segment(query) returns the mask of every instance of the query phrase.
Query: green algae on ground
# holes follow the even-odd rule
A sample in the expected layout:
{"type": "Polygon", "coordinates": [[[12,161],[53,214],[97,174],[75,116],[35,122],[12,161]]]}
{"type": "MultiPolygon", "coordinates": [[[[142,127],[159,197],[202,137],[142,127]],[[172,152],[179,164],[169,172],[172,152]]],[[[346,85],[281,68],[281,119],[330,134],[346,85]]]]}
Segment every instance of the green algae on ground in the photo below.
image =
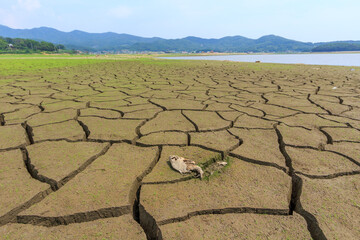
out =
{"type": "Polygon", "coordinates": [[[62,68],[90,64],[98,63],[112,60],[96,59],[53,59],[49,58],[39,59],[20,59],[4,58],[0,58],[0,75],[5,76],[11,75],[34,74],[41,74],[43,70],[55,68],[62,68]]]}

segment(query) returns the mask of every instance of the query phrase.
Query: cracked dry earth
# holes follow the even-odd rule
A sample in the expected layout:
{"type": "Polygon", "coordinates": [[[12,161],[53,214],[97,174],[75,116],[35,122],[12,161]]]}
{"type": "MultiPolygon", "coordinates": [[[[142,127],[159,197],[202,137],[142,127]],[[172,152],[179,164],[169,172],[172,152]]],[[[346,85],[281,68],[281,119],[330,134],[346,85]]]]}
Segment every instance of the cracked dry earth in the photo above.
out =
{"type": "Polygon", "coordinates": [[[327,239],[360,239],[360,70],[352,71],[347,67],[234,63],[226,62],[178,61],[156,60],[142,61],[131,60],[107,62],[53,70],[45,70],[41,73],[2,77],[7,82],[0,82],[0,239],[327,239]],[[181,175],[170,168],[167,161],[169,155],[185,156],[204,166],[217,155],[230,158],[232,164],[223,171],[207,180],[199,180],[193,175],[181,175]]]}

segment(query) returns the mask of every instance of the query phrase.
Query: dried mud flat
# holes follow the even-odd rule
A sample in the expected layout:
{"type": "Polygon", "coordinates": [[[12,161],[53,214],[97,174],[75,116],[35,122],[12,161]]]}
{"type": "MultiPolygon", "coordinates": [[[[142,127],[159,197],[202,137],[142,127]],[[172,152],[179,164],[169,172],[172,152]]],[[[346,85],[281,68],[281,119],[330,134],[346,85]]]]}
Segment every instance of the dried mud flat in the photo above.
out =
{"type": "Polygon", "coordinates": [[[48,70],[31,74],[0,76],[0,239],[324,239],[360,239],[360,70],[351,71],[349,67],[233,63],[223,62],[148,60],[124,60],[48,70]],[[193,175],[181,175],[170,168],[167,161],[169,155],[180,155],[194,160],[205,168],[216,155],[231,162],[226,169],[205,180],[199,180],[193,175]]]}

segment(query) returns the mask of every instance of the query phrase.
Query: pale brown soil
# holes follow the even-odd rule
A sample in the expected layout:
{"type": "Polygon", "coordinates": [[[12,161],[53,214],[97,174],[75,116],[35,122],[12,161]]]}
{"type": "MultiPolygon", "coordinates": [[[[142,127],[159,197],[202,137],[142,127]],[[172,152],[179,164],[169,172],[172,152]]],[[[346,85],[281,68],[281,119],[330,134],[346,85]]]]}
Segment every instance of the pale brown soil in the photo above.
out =
{"type": "Polygon", "coordinates": [[[273,240],[284,239],[312,239],[306,228],[306,222],[301,216],[295,213],[293,216],[277,216],[243,213],[245,214],[233,214],[215,215],[211,214],[207,215],[193,217],[184,221],[171,223],[160,226],[164,239],[197,239],[201,240],[212,239],[238,239],[242,240],[259,239],[269,239],[273,240]]]}
{"type": "Polygon", "coordinates": [[[28,137],[27,139],[26,131],[23,126],[19,125],[13,125],[11,126],[4,126],[0,127],[0,150],[2,150],[15,149],[26,145],[30,143],[28,137]]]}
{"type": "Polygon", "coordinates": [[[64,239],[68,240],[79,239],[107,239],[111,240],[126,239],[132,239],[136,240],[141,239],[146,239],[146,236],[143,230],[139,225],[132,217],[133,216],[127,214],[116,218],[109,218],[96,220],[89,222],[76,223],[68,225],[61,225],[52,227],[36,226],[29,224],[8,224],[1,228],[0,229],[0,235],[2,239],[17,239],[26,240],[30,239],[45,240],[59,240],[64,239]]]}
{"type": "Polygon", "coordinates": [[[34,74],[0,77],[0,239],[289,239],[360,239],[360,81],[360,69],[351,72],[349,67],[338,67],[191,61],[137,60],[125,60],[52,70],[47,70],[34,74]],[[208,174],[202,180],[194,173],[183,175],[171,168],[168,155],[179,155],[195,161],[208,174]],[[215,168],[216,161],[228,161],[225,168],[215,168]]]}
{"type": "MultiPolygon", "coordinates": [[[[284,173],[275,169],[269,169],[263,166],[258,166],[238,160],[234,160],[230,167],[218,177],[214,178],[209,181],[202,181],[197,179],[169,184],[157,184],[143,185],[141,189],[141,205],[159,222],[171,219],[182,217],[188,213],[214,209],[230,208],[235,207],[240,208],[244,207],[264,209],[275,209],[279,211],[287,212],[291,193],[289,189],[291,184],[291,178],[284,173]]],[[[144,182],[148,181],[146,176],[144,182]]]]}
{"type": "MultiPolygon", "coordinates": [[[[35,215],[41,217],[48,217],[67,216],[81,212],[97,211],[98,210],[120,206],[120,207],[129,208],[130,190],[136,179],[140,175],[149,167],[156,156],[156,147],[143,148],[124,143],[119,144],[113,144],[109,149],[103,145],[102,148],[98,148],[98,152],[102,151],[103,155],[106,150],[105,155],[99,157],[82,172],[78,174],[69,182],[41,202],[31,207],[20,214],[21,216],[35,215]]],[[[81,149],[76,152],[84,151],[89,159],[95,153],[89,152],[85,145],[81,149]]],[[[79,169],[75,165],[74,170],[79,169]]],[[[51,176],[56,174],[46,174],[51,176]]],[[[39,171],[40,174],[45,171],[39,171]]],[[[61,184],[61,180],[57,181],[61,184]]]]}
{"type": "Polygon", "coordinates": [[[196,146],[202,146],[207,148],[216,149],[222,151],[230,150],[236,148],[240,144],[238,139],[229,132],[225,130],[221,131],[215,131],[191,133],[190,135],[191,137],[191,144],[195,145],[196,146]]]}
{"type": "Polygon", "coordinates": [[[77,121],[73,120],[63,122],[46,125],[35,127],[31,130],[33,130],[34,138],[33,136],[34,142],[47,141],[45,140],[67,139],[77,141],[82,140],[86,138],[86,135],[82,128],[78,123],[77,121]]]}
{"type": "Polygon", "coordinates": [[[303,208],[312,213],[319,223],[320,228],[323,230],[328,239],[356,239],[360,232],[360,200],[359,196],[360,186],[360,178],[359,174],[354,176],[345,176],[340,178],[323,180],[315,179],[311,179],[304,177],[302,198],[301,199],[303,208]]]}
{"type": "Polygon", "coordinates": [[[0,214],[3,215],[22,204],[31,198],[38,193],[45,190],[50,187],[45,183],[40,182],[30,176],[24,166],[23,156],[21,150],[12,150],[10,151],[0,153],[0,171],[1,175],[0,180],[1,181],[0,190],[1,197],[0,214]]]}
{"type": "Polygon", "coordinates": [[[160,145],[171,145],[186,146],[188,141],[188,138],[186,133],[180,132],[155,132],[157,133],[152,133],[145,135],[138,140],[138,143],[148,145],[153,145],[151,144],[160,145]]]}

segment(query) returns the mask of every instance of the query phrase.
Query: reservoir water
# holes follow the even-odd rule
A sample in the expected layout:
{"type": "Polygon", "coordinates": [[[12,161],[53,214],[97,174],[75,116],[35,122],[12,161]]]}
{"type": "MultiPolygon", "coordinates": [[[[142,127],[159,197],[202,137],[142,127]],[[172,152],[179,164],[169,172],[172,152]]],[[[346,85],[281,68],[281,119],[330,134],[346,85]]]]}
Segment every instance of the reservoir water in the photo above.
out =
{"type": "Polygon", "coordinates": [[[255,54],[233,55],[227,55],[205,56],[197,56],[175,57],[162,57],[165,59],[174,59],[197,60],[218,60],[222,61],[227,60],[227,61],[248,62],[253,62],[258,61],[266,63],[273,63],[296,64],[326,65],[352,66],[360,66],[360,53],[337,53],[331,54],[325,53],[327,54],[255,54]]]}

